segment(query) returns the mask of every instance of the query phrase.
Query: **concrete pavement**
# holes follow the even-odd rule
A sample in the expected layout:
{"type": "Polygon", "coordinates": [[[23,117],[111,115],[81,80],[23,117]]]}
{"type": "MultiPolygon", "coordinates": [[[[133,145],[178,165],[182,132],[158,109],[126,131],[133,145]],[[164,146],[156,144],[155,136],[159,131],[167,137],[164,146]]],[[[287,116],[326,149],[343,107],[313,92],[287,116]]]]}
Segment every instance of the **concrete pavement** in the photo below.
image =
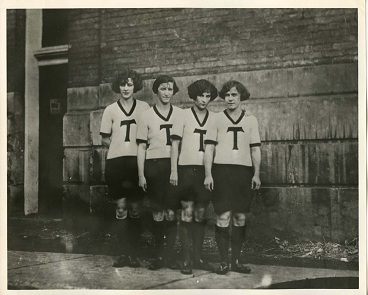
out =
{"type": "Polygon", "coordinates": [[[252,274],[240,274],[231,272],[224,276],[220,276],[206,271],[194,270],[193,275],[182,275],[179,271],[175,271],[165,268],[161,270],[152,272],[147,269],[149,262],[145,260],[141,260],[142,267],[134,269],[126,267],[117,269],[112,267],[114,256],[42,252],[8,251],[8,289],[100,289],[133,290],[172,289],[245,289],[257,288],[271,284],[290,281],[329,277],[359,277],[359,272],[355,270],[344,270],[280,266],[248,264],[252,269],[252,274]]]}

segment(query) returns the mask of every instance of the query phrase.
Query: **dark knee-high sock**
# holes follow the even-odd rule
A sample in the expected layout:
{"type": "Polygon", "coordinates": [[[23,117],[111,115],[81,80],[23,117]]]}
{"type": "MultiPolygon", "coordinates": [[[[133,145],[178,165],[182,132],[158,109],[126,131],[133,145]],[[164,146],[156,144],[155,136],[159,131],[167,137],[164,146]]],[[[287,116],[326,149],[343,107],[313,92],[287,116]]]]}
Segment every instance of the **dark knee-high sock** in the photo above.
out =
{"type": "Polygon", "coordinates": [[[201,259],[203,242],[204,240],[204,232],[206,224],[206,221],[198,222],[194,221],[193,224],[192,236],[193,242],[193,259],[197,261],[201,259]]]}
{"type": "Polygon", "coordinates": [[[162,257],[164,250],[164,221],[153,221],[152,231],[154,236],[157,247],[158,252],[158,256],[160,256],[162,257]]]}
{"type": "Polygon", "coordinates": [[[139,241],[141,234],[141,219],[140,217],[134,218],[130,217],[129,220],[129,237],[131,241],[131,251],[132,255],[137,255],[139,251],[139,241]]]}
{"type": "Polygon", "coordinates": [[[232,262],[234,262],[240,258],[240,255],[244,240],[245,240],[245,230],[246,226],[235,226],[234,225],[232,226],[231,239],[232,259],[232,262]]]}
{"type": "Polygon", "coordinates": [[[221,260],[221,262],[225,262],[228,263],[228,256],[229,236],[229,227],[218,227],[216,224],[215,227],[215,235],[216,241],[218,248],[221,260]]]}
{"type": "Polygon", "coordinates": [[[166,247],[166,257],[169,259],[173,259],[174,257],[175,250],[174,248],[176,240],[177,230],[177,221],[175,220],[173,221],[166,221],[165,224],[165,235],[167,240],[166,247]]]}
{"type": "Polygon", "coordinates": [[[190,259],[190,240],[192,229],[192,227],[193,223],[191,222],[180,221],[179,235],[180,239],[181,247],[182,249],[184,262],[189,263],[190,259]]]}
{"type": "Polygon", "coordinates": [[[131,251],[130,242],[128,236],[128,218],[124,218],[126,219],[115,219],[117,237],[118,239],[118,245],[119,251],[118,251],[120,255],[130,255],[130,249],[131,251]]]}

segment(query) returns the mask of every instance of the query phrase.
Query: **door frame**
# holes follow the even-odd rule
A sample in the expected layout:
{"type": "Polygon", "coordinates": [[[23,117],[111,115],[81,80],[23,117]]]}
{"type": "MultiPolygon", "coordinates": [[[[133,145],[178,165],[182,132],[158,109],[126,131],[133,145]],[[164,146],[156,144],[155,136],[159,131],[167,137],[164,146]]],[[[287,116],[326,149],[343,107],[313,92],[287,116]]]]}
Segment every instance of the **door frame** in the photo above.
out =
{"type": "Polygon", "coordinates": [[[42,9],[28,9],[26,12],[26,29],[25,72],[25,125],[24,178],[24,211],[25,215],[38,213],[39,205],[38,203],[39,199],[39,67],[44,66],[68,63],[68,52],[69,46],[65,45],[46,47],[42,48],[42,9]]]}

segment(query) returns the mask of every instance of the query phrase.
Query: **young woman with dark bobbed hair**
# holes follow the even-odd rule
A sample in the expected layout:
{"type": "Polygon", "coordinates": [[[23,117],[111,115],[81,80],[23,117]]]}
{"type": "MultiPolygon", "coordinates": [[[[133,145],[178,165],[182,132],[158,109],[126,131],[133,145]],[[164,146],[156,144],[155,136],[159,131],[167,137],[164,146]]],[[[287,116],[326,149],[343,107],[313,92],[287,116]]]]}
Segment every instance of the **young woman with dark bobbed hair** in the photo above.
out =
{"type": "Polygon", "coordinates": [[[136,141],[137,123],[140,116],[150,106],[145,102],[137,100],[132,95],[142,89],[142,80],[140,75],[133,70],[125,69],[117,75],[111,85],[112,90],[116,93],[120,94],[120,98],[115,102],[105,108],[102,118],[100,133],[102,137],[102,143],[108,150],[105,171],[105,176],[108,187],[109,195],[111,199],[115,204],[115,216],[118,229],[118,239],[119,243],[117,246],[121,251],[121,255],[118,260],[114,263],[113,267],[123,267],[125,266],[136,267],[140,266],[137,256],[138,241],[141,233],[140,202],[144,194],[138,185],[137,153],[138,147],[136,141]]]}
{"type": "Polygon", "coordinates": [[[181,207],[181,217],[179,234],[183,256],[183,266],[181,272],[188,275],[192,274],[192,268],[212,271],[214,267],[202,260],[201,254],[204,237],[204,232],[206,223],[205,218],[205,214],[212,194],[204,187],[204,143],[207,131],[214,114],[207,110],[208,103],[217,97],[217,90],[214,85],[207,80],[203,79],[196,81],[189,85],[188,90],[189,98],[194,101],[194,106],[183,111],[174,124],[172,135],[171,172],[170,183],[178,188],[173,196],[181,207]],[[190,246],[192,243],[193,255],[190,255],[191,251],[190,246]]]}
{"type": "Polygon", "coordinates": [[[210,127],[205,142],[205,172],[206,176],[204,184],[209,191],[213,191],[212,200],[216,216],[215,235],[221,261],[220,267],[216,270],[216,274],[225,275],[230,269],[228,254],[229,243],[231,243],[231,272],[250,273],[251,269],[247,266],[240,263],[240,256],[242,247],[245,240],[246,221],[249,214],[253,196],[253,190],[257,190],[261,187],[260,174],[261,153],[260,148],[261,144],[257,118],[241,108],[241,101],[247,100],[250,95],[245,86],[240,82],[232,80],[225,83],[218,95],[225,100],[227,107],[224,111],[216,114],[216,118],[210,127]],[[229,228],[232,222],[231,233],[229,228]]]}
{"type": "Polygon", "coordinates": [[[137,141],[139,145],[138,150],[138,161],[139,185],[147,194],[150,204],[153,216],[153,232],[158,249],[158,253],[156,258],[149,267],[150,270],[156,270],[166,266],[172,269],[178,269],[178,265],[176,261],[174,248],[177,231],[177,222],[175,214],[176,209],[173,205],[172,200],[172,193],[170,189],[170,162],[171,142],[170,135],[174,120],[183,111],[179,108],[171,105],[171,99],[179,90],[173,77],[165,75],[157,77],[153,84],[152,90],[157,96],[157,103],[151,108],[143,113],[138,124],[137,141]],[[164,247],[164,237],[166,237],[166,250],[164,247]]]}

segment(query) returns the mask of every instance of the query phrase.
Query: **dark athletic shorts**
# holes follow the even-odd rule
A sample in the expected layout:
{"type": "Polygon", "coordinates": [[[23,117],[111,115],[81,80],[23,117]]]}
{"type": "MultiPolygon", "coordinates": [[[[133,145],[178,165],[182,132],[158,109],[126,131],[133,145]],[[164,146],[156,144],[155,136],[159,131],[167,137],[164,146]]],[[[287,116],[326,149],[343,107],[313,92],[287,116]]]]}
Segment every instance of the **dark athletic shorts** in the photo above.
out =
{"type": "Polygon", "coordinates": [[[158,159],[147,159],[145,162],[145,176],[147,183],[147,195],[150,202],[151,209],[154,211],[160,211],[168,209],[176,210],[177,208],[173,205],[172,200],[173,193],[174,189],[170,182],[171,167],[171,163],[170,158],[160,158],[158,159]]]}
{"type": "Polygon", "coordinates": [[[114,200],[122,198],[127,198],[128,201],[133,202],[140,201],[143,197],[143,190],[139,187],[138,183],[139,181],[138,177],[137,156],[124,156],[106,160],[105,177],[108,187],[110,197],[114,200]]]}
{"type": "Polygon", "coordinates": [[[253,167],[237,165],[215,164],[213,166],[212,172],[214,183],[214,189],[212,197],[212,200],[215,212],[218,215],[228,211],[232,211],[238,213],[246,213],[250,212],[250,209],[253,198],[254,191],[251,189],[253,173],[253,167]]]}
{"type": "Polygon", "coordinates": [[[192,201],[196,204],[201,204],[206,207],[207,207],[211,198],[211,192],[205,189],[204,184],[205,173],[204,170],[204,166],[194,165],[187,165],[183,166],[178,166],[178,185],[176,188],[174,196],[177,202],[180,206],[180,201],[192,201]]]}

